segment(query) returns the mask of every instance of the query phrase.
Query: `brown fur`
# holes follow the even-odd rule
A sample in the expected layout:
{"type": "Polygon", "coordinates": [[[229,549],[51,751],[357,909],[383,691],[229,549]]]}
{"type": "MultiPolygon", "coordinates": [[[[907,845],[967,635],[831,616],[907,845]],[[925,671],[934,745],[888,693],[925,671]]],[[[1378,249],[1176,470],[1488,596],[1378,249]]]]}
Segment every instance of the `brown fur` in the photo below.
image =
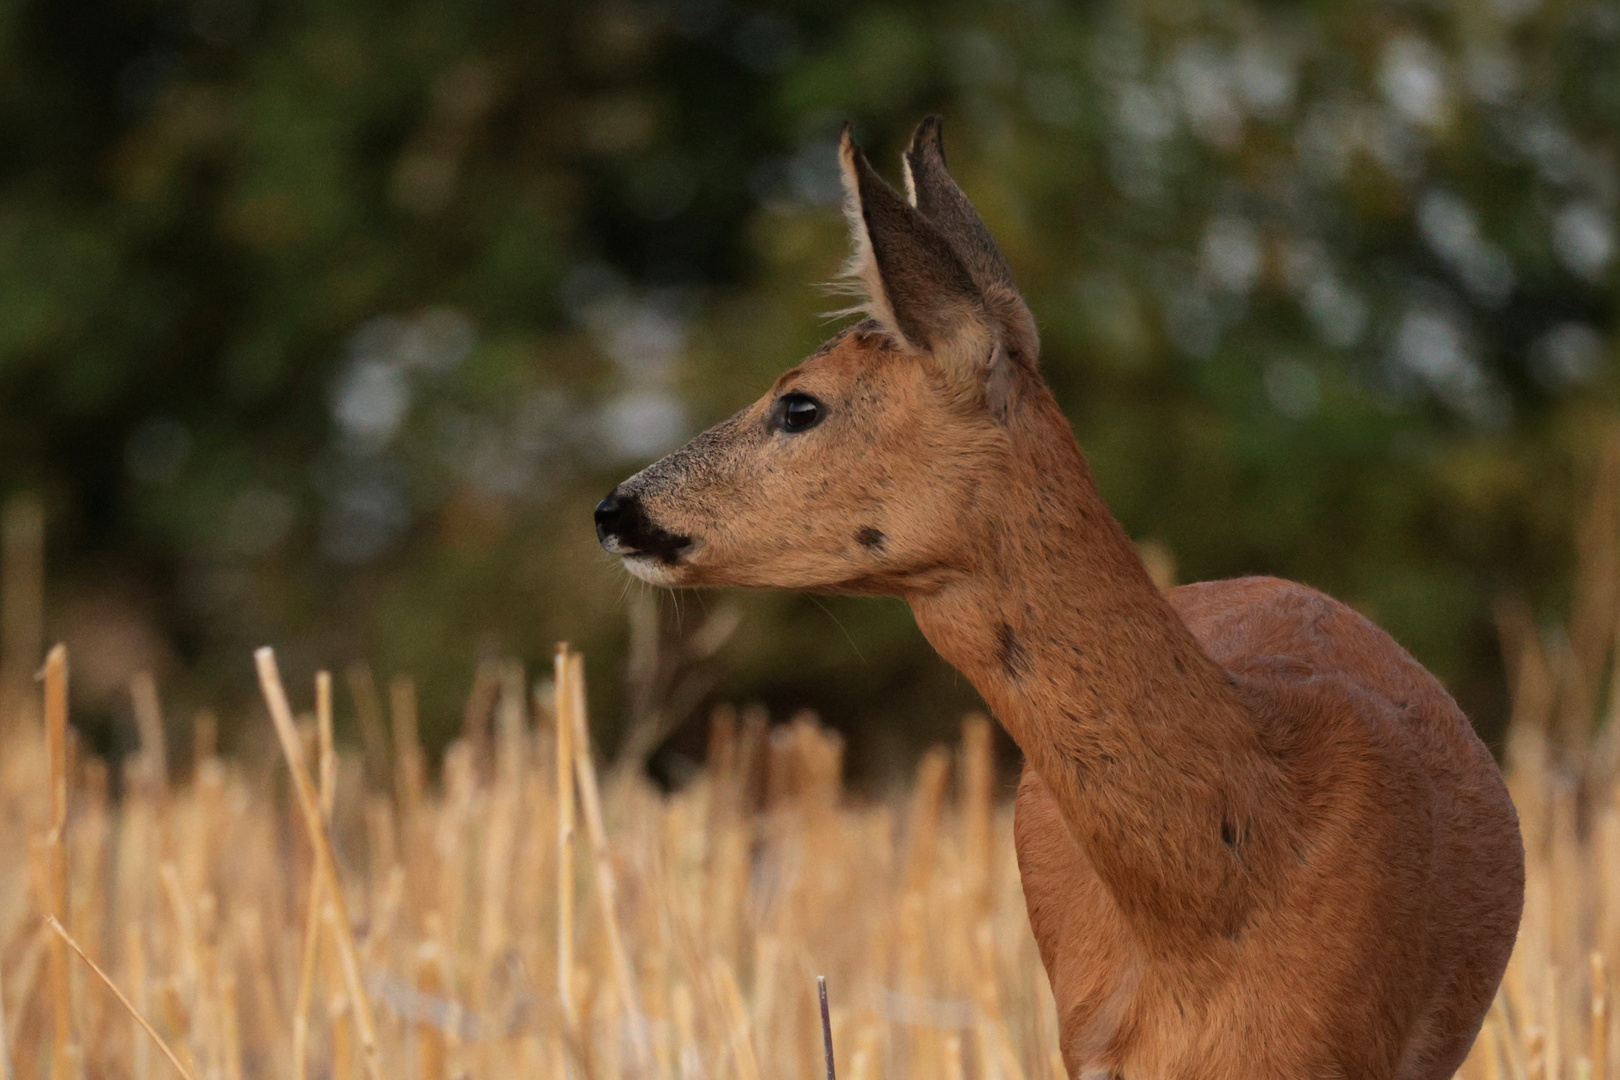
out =
{"type": "Polygon", "coordinates": [[[906,157],[913,207],[876,178],[845,134],[857,266],[872,317],[784,376],[761,401],[619,486],[659,528],[691,540],[675,559],[626,555],[634,573],[661,584],[770,586],[898,595],[907,598],[928,641],[971,680],[1027,756],[1017,807],[1017,848],[1030,918],[1058,1005],[1064,1058],[1072,1077],[1341,1077],[1437,1080],[1453,1073],[1476,1036],[1515,940],[1522,901],[1523,854],[1514,810],[1490,755],[1440,684],[1382,631],[1341,603],[1302,586],[1263,577],[1156,590],[1099,494],[1063,416],[1035,369],[1034,326],[979,218],[946,174],[936,126],[925,122],[906,157]],[[824,418],[805,432],[782,431],[775,403],[788,390],[817,398],[824,418]]]}

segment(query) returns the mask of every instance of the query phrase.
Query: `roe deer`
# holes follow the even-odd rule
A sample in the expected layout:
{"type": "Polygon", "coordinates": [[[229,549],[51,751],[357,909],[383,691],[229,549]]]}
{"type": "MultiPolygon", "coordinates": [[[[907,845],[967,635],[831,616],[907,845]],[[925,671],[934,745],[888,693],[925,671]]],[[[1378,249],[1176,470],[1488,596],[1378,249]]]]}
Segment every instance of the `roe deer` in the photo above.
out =
{"type": "Polygon", "coordinates": [[[1493,759],[1442,685],[1385,633],[1347,606],[1300,584],[1257,577],[1157,590],[1099,493],[1066,420],[1037,371],[1037,328],[982,220],[946,171],[938,119],[927,118],[904,153],[905,197],[878,178],[845,128],[839,151],[864,320],[836,335],[754,404],[618,486],[595,510],[600,542],[637,576],[655,584],[765,586],[904,596],[931,645],[970,679],[1026,756],[1016,807],[1016,845],[1028,913],[1059,1010],[1062,1055],[1071,1078],[1443,1078],[1452,1076],[1477,1034],[1512,951],[1522,907],[1523,851],[1515,812],[1493,759]]]}

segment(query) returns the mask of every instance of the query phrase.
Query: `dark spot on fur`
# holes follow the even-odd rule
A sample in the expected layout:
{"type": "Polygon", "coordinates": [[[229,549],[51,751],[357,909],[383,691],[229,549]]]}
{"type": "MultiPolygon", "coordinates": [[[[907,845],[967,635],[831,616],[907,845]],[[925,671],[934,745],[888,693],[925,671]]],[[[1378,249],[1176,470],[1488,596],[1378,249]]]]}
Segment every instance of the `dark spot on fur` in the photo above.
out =
{"type": "Polygon", "coordinates": [[[1114,755],[1107,753],[1103,753],[1098,756],[1102,762],[1110,765],[1115,763],[1115,759],[1114,755]]]}
{"type": "Polygon", "coordinates": [[[1007,622],[1002,621],[997,633],[998,642],[997,651],[998,661],[1009,678],[1022,679],[1030,670],[1030,662],[1013,629],[1007,622]]]}
{"type": "Polygon", "coordinates": [[[1182,660],[1179,656],[1174,658],[1174,665],[1178,674],[1185,676],[1186,674],[1186,669],[1182,660]]]}
{"type": "Polygon", "coordinates": [[[1223,843],[1235,853],[1238,841],[1236,829],[1231,820],[1223,819],[1221,825],[1221,838],[1223,843]]]}
{"type": "Polygon", "coordinates": [[[860,529],[856,534],[856,540],[863,547],[872,551],[883,551],[886,541],[886,536],[882,531],[874,527],[868,526],[860,529]]]}

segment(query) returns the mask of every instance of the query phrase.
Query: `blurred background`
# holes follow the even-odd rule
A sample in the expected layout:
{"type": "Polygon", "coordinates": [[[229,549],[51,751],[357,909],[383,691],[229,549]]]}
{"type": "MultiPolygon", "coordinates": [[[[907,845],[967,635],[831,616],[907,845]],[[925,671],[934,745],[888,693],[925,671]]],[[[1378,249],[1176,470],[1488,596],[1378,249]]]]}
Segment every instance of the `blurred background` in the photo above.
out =
{"type": "MultiPolygon", "coordinates": [[[[151,670],[180,723],[202,704],[250,717],[252,646],[275,643],[292,678],[358,661],[418,678],[427,740],[453,736],[481,661],[513,656],[542,671],[558,638],[585,649],[602,738],[678,779],[715,701],[759,702],[781,719],[808,707],[847,734],[856,775],[880,783],[976,704],[971,688],[932,654],[901,603],[771,594],[655,594],[597,550],[589,512],[614,482],[755,397],[831,332],[822,291],[846,252],[833,140],[845,119],[896,182],[900,146],[924,112],[943,113],[952,168],[1000,241],[1043,329],[1043,364],[1114,509],[1159,567],[1182,579],[1273,572],[1331,591],[1379,621],[1445,680],[1488,737],[1500,732],[1508,702],[1495,624],[1547,619],[1568,607],[1578,508],[1596,483],[1616,403],[1617,200],[1620,190],[1620,0],[1131,0],[940,3],[416,0],[3,0],[0,9],[0,491],[11,581],[29,580],[44,536],[45,606],[8,605],[8,656],[28,658],[47,635],[73,649],[76,720],[106,752],[134,743],[130,677],[151,670]]],[[[15,691],[33,672],[15,659],[0,676],[15,691]]]]}

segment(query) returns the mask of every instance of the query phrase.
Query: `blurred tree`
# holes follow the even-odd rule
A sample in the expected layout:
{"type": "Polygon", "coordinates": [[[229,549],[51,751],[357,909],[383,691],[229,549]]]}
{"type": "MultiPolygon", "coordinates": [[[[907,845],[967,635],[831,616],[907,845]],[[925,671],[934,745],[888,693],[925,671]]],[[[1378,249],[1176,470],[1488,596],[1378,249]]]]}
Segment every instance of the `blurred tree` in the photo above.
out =
{"type": "MultiPolygon", "coordinates": [[[[247,693],[249,647],[275,640],[297,670],[361,655],[422,677],[427,730],[446,737],[478,655],[501,650],[543,664],[555,637],[586,647],[606,722],[622,713],[623,577],[594,548],[588,509],[613,481],[754,396],[829,331],[815,313],[844,248],[832,138],[849,117],[881,163],[925,111],[943,111],[954,169],[1000,239],[1043,326],[1045,367],[1115,508],[1133,533],[1169,545],[1184,579],[1262,571],[1303,579],[1357,603],[1445,677],[1488,730],[1504,701],[1489,613],[1506,592],[1552,607],[1568,564],[1573,500],[1614,400],[1620,4],[1590,0],[1395,0],[1279,5],[1253,0],[1113,0],[1081,7],[1031,0],[970,4],[581,0],[572,4],[15,0],[0,13],[0,490],[37,489],[49,507],[55,631],[77,640],[85,709],[125,712],[117,689],[137,665],[167,668],[192,700],[247,693]]],[[[720,653],[718,695],[821,709],[871,761],[951,730],[972,694],[928,652],[900,604],[766,595],[740,598],[742,629],[720,653]]]]}

